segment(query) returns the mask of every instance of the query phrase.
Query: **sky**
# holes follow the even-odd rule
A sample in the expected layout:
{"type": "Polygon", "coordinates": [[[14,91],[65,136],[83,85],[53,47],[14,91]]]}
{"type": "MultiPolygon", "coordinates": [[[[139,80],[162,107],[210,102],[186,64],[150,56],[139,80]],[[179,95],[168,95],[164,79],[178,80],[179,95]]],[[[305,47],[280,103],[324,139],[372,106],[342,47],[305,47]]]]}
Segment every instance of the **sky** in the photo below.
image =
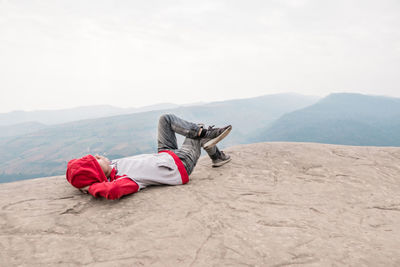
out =
{"type": "Polygon", "coordinates": [[[80,106],[110,104],[121,107],[137,107],[166,102],[179,104],[217,101],[286,92],[323,96],[336,92],[357,92],[367,94],[400,97],[400,0],[335,0],[203,0],[199,1],[185,0],[108,1],[94,0],[0,0],[0,113],[16,110],[61,109],[80,106]]]}

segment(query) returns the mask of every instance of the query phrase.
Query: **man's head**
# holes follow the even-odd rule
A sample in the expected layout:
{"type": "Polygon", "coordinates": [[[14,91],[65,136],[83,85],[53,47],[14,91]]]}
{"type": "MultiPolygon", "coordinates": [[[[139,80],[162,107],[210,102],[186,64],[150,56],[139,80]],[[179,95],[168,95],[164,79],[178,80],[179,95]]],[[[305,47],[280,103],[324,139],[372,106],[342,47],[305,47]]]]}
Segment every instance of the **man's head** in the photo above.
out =
{"type": "Polygon", "coordinates": [[[106,177],[109,177],[112,169],[110,165],[111,163],[109,159],[103,156],[97,155],[95,155],[95,159],[96,158],[106,177]]]}
{"type": "Polygon", "coordinates": [[[74,159],[69,161],[67,167],[66,178],[74,187],[79,188],[85,187],[95,183],[108,181],[106,174],[110,175],[111,171],[110,163],[108,159],[104,157],[96,155],[96,156],[88,155],[78,159],[74,159]]]}

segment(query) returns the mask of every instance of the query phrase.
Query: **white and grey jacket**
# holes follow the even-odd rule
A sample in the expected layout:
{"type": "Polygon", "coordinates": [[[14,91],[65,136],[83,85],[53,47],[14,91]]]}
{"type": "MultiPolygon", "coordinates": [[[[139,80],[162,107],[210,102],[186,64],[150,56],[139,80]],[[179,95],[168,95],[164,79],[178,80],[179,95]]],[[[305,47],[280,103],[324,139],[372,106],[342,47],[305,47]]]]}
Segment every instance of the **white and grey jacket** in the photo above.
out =
{"type": "Polygon", "coordinates": [[[162,184],[173,185],[186,184],[189,180],[188,175],[182,162],[178,157],[178,156],[171,151],[166,150],[156,154],[144,154],[113,160],[111,163],[113,168],[115,168],[118,176],[124,175],[120,178],[129,178],[138,184],[139,190],[151,185],[158,185],[162,184]]]}

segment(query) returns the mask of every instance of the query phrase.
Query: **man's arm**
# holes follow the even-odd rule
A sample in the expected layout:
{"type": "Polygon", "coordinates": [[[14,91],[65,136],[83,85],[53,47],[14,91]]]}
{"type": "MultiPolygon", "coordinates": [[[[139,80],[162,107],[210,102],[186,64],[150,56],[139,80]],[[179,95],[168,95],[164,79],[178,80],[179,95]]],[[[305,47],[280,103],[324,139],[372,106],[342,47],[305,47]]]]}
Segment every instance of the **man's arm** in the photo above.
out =
{"type": "Polygon", "coordinates": [[[108,199],[118,199],[124,195],[125,195],[137,192],[139,188],[137,184],[129,178],[122,178],[109,182],[105,182],[92,184],[89,188],[88,192],[95,197],[100,197],[98,196],[104,197],[108,199]]]}

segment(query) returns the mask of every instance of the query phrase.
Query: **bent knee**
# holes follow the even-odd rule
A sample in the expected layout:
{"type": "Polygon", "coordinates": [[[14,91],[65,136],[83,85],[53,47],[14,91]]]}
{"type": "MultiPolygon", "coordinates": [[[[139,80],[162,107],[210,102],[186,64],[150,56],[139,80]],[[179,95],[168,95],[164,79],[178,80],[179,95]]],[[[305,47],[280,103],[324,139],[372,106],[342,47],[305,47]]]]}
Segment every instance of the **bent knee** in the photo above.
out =
{"type": "Polygon", "coordinates": [[[171,114],[170,114],[166,113],[168,114],[164,114],[159,117],[159,122],[167,122],[171,121],[171,117],[175,115],[171,114]]]}

